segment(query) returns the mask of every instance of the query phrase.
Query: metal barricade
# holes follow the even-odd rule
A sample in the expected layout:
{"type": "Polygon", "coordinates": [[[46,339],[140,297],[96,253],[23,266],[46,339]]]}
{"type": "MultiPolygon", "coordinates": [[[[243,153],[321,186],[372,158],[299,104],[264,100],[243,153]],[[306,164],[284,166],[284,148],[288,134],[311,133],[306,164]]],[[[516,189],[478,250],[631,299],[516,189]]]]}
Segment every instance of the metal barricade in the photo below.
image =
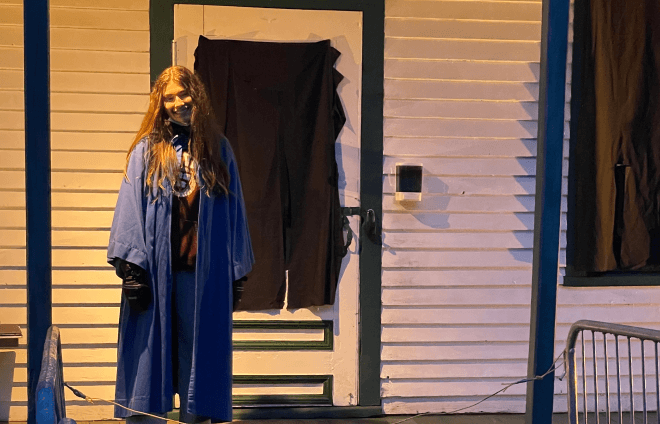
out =
{"type": "Polygon", "coordinates": [[[52,326],[48,329],[44,345],[40,374],[36,388],[36,405],[35,407],[37,424],[76,424],[76,421],[66,417],[66,410],[64,390],[64,384],[60,334],[59,327],[52,326]]]}
{"type": "MultiPolygon", "coordinates": [[[[636,407],[641,414],[642,424],[648,423],[649,407],[656,412],[660,411],[660,388],[658,346],[660,339],[660,331],[637,327],[595,321],[581,320],[571,326],[567,340],[565,355],[567,377],[568,415],[570,424],[578,424],[579,412],[583,413],[581,422],[586,424],[590,421],[600,424],[601,420],[599,412],[604,412],[603,422],[610,424],[614,422],[622,423],[629,418],[631,424],[635,423],[636,407]],[[653,356],[655,367],[647,371],[655,373],[655,377],[650,377],[652,388],[647,390],[646,360],[653,356]],[[639,394],[639,384],[641,384],[641,406],[638,397],[636,406],[635,389],[639,394]],[[581,361],[581,376],[576,363],[579,357],[581,361]],[[586,365],[591,354],[592,370],[586,365]],[[647,355],[647,348],[653,346],[652,355],[647,355]],[[615,349],[608,351],[608,341],[615,349]],[[647,406],[647,396],[651,396],[651,403],[647,406]],[[585,349],[585,345],[591,343],[591,349],[585,349]],[[602,362],[602,373],[599,369],[598,363],[602,362]],[[581,344],[576,351],[579,336],[581,344]],[[627,376],[629,384],[622,383],[627,376]],[[612,359],[615,370],[610,369],[612,359]],[[622,369],[622,361],[628,362],[622,369]],[[591,332],[591,338],[584,336],[591,332]],[[593,371],[592,377],[586,375],[593,371]],[[580,412],[579,403],[583,404],[580,412]],[[594,389],[592,394],[590,388],[594,389]],[[621,344],[625,349],[620,348],[621,344]]],[[[660,424],[660,414],[656,414],[658,420],[660,424]]]]}

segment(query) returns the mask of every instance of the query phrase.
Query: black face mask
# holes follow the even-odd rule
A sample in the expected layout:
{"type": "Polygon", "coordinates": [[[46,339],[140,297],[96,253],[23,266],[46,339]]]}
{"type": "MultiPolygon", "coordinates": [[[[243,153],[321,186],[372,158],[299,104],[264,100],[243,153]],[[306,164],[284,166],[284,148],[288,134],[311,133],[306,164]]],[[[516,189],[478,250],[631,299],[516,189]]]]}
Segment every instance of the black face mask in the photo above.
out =
{"type": "Polygon", "coordinates": [[[170,118],[167,118],[172,128],[173,134],[174,135],[183,134],[190,135],[190,129],[191,129],[190,125],[184,125],[175,121],[170,118]]]}

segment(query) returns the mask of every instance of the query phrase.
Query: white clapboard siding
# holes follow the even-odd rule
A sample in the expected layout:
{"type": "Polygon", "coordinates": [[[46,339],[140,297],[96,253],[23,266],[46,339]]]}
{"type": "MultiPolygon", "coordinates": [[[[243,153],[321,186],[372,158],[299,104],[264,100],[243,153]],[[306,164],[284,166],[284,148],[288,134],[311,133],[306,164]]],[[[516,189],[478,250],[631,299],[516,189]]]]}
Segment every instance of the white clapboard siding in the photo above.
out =
{"type": "Polygon", "coordinates": [[[70,269],[64,269],[60,267],[53,270],[53,285],[68,286],[66,287],[81,285],[88,286],[119,285],[114,269],[108,267],[108,268],[88,270],[70,269]]]}
{"type": "MultiPolygon", "coordinates": [[[[485,195],[480,196],[478,195],[469,196],[459,195],[446,195],[442,194],[434,195],[428,194],[421,199],[415,206],[415,211],[420,212],[442,210],[448,212],[530,212],[534,211],[534,195],[530,194],[511,196],[493,196],[487,197],[488,202],[484,202],[485,195]]],[[[383,205],[385,209],[392,211],[405,211],[409,209],[408,205],[397,202],[392,194],[384,193],[383,205]]],[[[563,196],[561,206],[562,212],[566,212],[567,208],[567,199],[563,196]]]]}
{"type": "MultiPolygon", "coordinates": [[[[107,50],[120,51],[125,50],[127,45],[134,42],[142,46],[144,51],[148,51],[148,33],[138,32],[133,32],[91,28],[68,28],[56,27],[54,22],[50,32],[51,48],[56,49],[62,48],[67,49],[71,49],[73,45],[75,49],[86,50],[107,50]]],[[[7,29],[5,33],[6,37],[0,40],[0,45],[7,46],[23,46],[23,31],[18,25],[7,29]]]]}
{"type": "MultiPolygon", "coordinates": [[[[148,104],[149,80],[149,2],[145,0],[50,0],[51,80],[51,144],[53,299],[53,323],[61,327],[63,347],[64,371],[67,381],[94,397],[114,398],[117,330],[120,295],[119,281],[105,258],[109,229],[126,158],[126,153],[148,104]]],[[[5,0],[0,3],[0,88],[5,101],[0,106],[0,174],[0,282],[0,322],[20,324],[24,334],[13,361],[13,381],[0,381],[0,392],[10,394],[11,403],[0,402],[0,421],[27,421],[26,369],[25,216],[23,83],[23,5],[21,0],[5,0]]],[[[114,407],[100,404],[91,405],[67,394],[67,416],[80,420],[112,419],[114,407]]]]}
{"type": "Polygon", "coordinates": [[[387,24],[389,37],[417,37],[422,38],[427,37],[453,39],[502,40],[511,40],[519,42],[529,41],[538,43],[541,37],[540,26],[537,22],[513,21],[485,21],[481,20],[467,21],[459,21],[454,18],[447,18],[441,27],[433,20],[416,20],[415,25],[409,25],[410,18],[401,18],[389,17],[387,24]]]}
{"type": "MultiPolygon", "coordinates": [[[[491,157],[503,156],[501,157],[536,156],[536,139],[521,139],[467,138],[459,138],[443,137],[439,139],[431,137],[414,137],[415,151],[422,151],[424,157],[441,157],[446,155],[457,156],[466,156],[483,155],[491,157]]],[[[384,139],[384,150],[392,155],[401,156],[418,157],[419,153],[415,156],[410,150],[411,137],[388,137],[384,139]]],[[[568,140],[564,140],[564,156],[568,158],[568,140]]]]}
{"type": "Polygon", "coordinates": [[[532,61],[540,53],[540,41],[483,40],[463,39],[409,38],[390,37],[385,44],[385,52],[387,57],[404,59],[409,58],[419,58],[422,53],[429,59],[443,59],[449,56],[456,59],[484,60],[532,61]]]}
{"type": "MultiPolygon", "coordinates": [[[[468,406],[526,375],[528,348],[532,269],[541,28],[541,2],[511,2],[468,0],[386,0],[384,136],[382,319],[382,394],[385,413],[445,412],[468,406]],[[394,199],[396,163],[418,163],[423,165],[423,193],[421,202],[398,202],[394,199]]],[[[525,412],[525,389],[524,384],[464,412],[525,412]]]]}
{"type": "MultiPolygon", "coordinates": [[[[27,420],[26,373],[25,349],[26,343],[26,308],[27,294],[25,288],[26,275],[25,270],[25,196],[23,184],[18,188],[14,183],[3,179],[0,183],[0,251],[0,323],[20,325],[24,336],[19,340],[20,346],[14,350],[0,349],[0,393],[4,393],[0,406],[0,421],[27,420]]],[[[0,145],[0,172],[11,171],[13,177],[23,182],[25,178],[24,168],[23,99],[23,69],[22,32],[23,7],[19,1],[12,4],[0,4],[0,69],[0,93],[5,101],[0,106],[0,135],[3,140],[0,145]]]]}
{"type": "MultiPolygon", "coordinates": [[[[53,291],[53,323],[61,323],[66,380],[77,383],[88,396],[114,398],[117,330],[120,295],[119,281],[112,268],[107,265],[105,252],[116,198],[126,159],[126,153],[148,104],[149,78],[149,43],[148,2],[143,0],[122,0],[83,2],[75,0],[62,0],[51,4],[52,47],[51,58],[52,149],[53,291]]],[[[89,405],[71,397],[72,405],[67,408],[68,415],[79,420],[112,419],[114,409],[103,404],[89,405]]]]}
{"type": "MultiPolygon", "coordinates": [[[[522,62],[512,62],[462,61],[447,61],[437,60],[423,61],[419,59],[385,58],[385,71],[390,78],[410,79],[415,78],[427,78],[431,80],[446,80],[458,78],[469,81],[491,81],[517,83],[537,83],[539,78],[540,64],[530,64],[522,62]],[[411,62],[415,63],[414,67],[410,66],[411,62]]],[[[415,21],[411,23],[404,21],[408,26],[415,25],[425,21],[415,21]]],[[[386,28],[389,28],[390,20],[386,20],[386,28]]],[[[436,25],[433,20],[427,22],[436,25]]]]}
{"type": "Polygon", "coordinates": [[[51,133],[51,144],[52,148],[62,151],[68,150],[79,151],[109,151],[125,153],[133,140],[136,132],[117,132],[91,131],[87,132],[59,131],[51,133]]]}
{"type": "Polygon", "coordinates": [[[466,1],[411,0],[387,0],[386,5],[386,18],[432,18],[438,20],[446,20],[513,21],[530,21],[535,22],[540,21],[541,13],[541,2],[501,2],[470,0],[466,1]]]}

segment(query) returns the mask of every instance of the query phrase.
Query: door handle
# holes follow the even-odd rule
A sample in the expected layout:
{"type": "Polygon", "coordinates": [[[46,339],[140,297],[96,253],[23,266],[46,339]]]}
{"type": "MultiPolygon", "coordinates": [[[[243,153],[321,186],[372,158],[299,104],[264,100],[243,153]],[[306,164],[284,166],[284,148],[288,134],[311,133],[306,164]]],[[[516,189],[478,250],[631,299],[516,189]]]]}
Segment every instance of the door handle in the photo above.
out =
{"type": "Polygon", "coordinates": [[[381,229],[376,212],[372,209],[365,210],[359,207],[342,207],[341,210],[343,218],[344,227],[348,232],[348,240],[344,250],[347,250],[352,240],[353,235],[352,231],[348,225],[348,216],[359,215],[362,220],[362,230],[369,240],[378,245],[381,245],[381,229]]]}
{"type": "Polygon", "coordinates": [[[368,209],[363,220],[362,226],[364,232],[371,241],[376,244],[380,245],[381,241],[380,236],[380,229],[374,209],[368,209]]]}

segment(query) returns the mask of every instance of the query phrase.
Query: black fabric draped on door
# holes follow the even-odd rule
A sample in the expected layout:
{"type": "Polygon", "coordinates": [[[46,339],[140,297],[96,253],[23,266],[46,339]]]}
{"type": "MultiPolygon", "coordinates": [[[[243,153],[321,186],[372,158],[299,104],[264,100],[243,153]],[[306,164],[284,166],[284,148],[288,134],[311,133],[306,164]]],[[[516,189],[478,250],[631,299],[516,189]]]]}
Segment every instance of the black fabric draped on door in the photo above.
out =
{"type": "Polygon", "coordinates": [[[338,191],[338,172],[335,157],[335,141],[345,122],[345,116],[336,89],[343,77],[333,67],[340,54],[327,40],[311,43],[284,43],[229,40],[209,40],[201,35],[195,55],[195,71],[207,86],[217,120],[230,142],[238,162],[256,263],[247,281],[238,310],[263,310],[283,307],[286,287],[285,273],[288,269],[288,308],[297,308],[334,303],[342,256],[343,234],[338,191]]]}
{"type": "Polygon", "coordinates": [[[660,3],[656,0],[588,0],[590,7],[587,20],[574,25],[585,25],[585,39],[574,47],[582,49],[583,65],[581,83],[581,99],[577,133],[573,136],[576,186],[574,224],[574,255],[572,267],[577,272],[600,272],[616,270],[641,270],[656,271],[660,269],[660,3]]]}

